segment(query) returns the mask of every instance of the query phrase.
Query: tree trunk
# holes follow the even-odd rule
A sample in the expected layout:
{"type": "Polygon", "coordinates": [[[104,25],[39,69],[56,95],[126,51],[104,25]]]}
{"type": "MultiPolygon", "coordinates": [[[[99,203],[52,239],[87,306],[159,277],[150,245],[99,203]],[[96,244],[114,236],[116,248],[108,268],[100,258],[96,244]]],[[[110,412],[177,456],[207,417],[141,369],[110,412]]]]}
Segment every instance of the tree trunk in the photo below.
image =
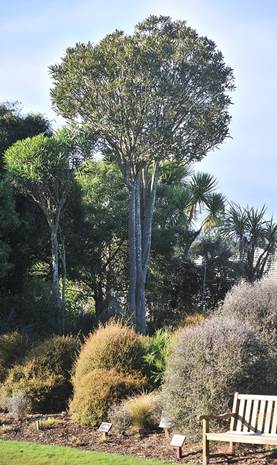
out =
{"type": "Polygon", "coordinates": [[[58,236],[58,226],[54,224],[54,225],[51,226],[51,234],[52,256],[52,262],[53,284],[53,289],[55,301],[57,305],[59,310],[61,309],[61,300],[59,282],[59,257],[58,236]]]}
{"type": "Polygon", "coordinates": [[[129,292],[129,312],[135,322],[138,331],[145,333],[147,328],[146,323],[146,314],[145,291],[146,280],[150,256],[153,217],[155,204],[158,175],[158,165],[155,161],[152,167],[151,178],[147,180],[147,169],[143,170],[140,176],[137,177],[129,189],[129,271],[130,275],[129,292]]]}
{"type": "Polygon", "coordinates": [[[136,284],[137,276],[136,253],[136,182],[133,182],[129,188],[129,226],[128,231],[129,241],[128,245],[129,249],[129,285],[128,302],[128,306],[129,314],[132,320],[132,321],[136,322],[136,284]]]}
{"type": "Polygon", "coordinates": [[[142,231],[142,226],[141,195],[141,181],[142,180],[138,179],[136,189],[136,200],[135,204],[136,214],[136,270],[137,274],[136,279],[136,314],[135,312],[136,320],[136,325],[139,332],[144,333],[146,332],[146,322],[145,299],[145,278],[143,262],[143,256],[142,231]]]}

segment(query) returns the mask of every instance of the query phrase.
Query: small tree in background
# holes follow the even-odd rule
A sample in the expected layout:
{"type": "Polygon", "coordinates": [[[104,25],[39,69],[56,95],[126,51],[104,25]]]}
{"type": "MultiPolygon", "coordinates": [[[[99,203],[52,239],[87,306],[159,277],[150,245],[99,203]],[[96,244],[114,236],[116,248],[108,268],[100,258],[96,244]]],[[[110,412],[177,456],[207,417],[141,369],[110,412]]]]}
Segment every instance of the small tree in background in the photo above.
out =
{"type": "Polygon", "coordinates": [[[242,275],[247,281],[252,282],[263,277],[264,274],[268,271],[271,264],[271,260],[275,254],[277,246],[277,223],[274,222],[273,218],[269,219],[266,218],[266,209],[264,205],[261,209],[256,209],[248,206],[244,208],[233,203],[228,210],[224,223],[224,230],[227,235],[235,241],[238,251],[238,256],[242,270],[242,275]]]}
{"type": "Polygon", "coordinates": [[[208,151],[218,146],[227,137],[230,118],[227,110],[231,100],[226,92],[233,89],[232,70],[225,65],[222,54],[218,51],[213,41],[200,36],[183,21],[173,21],[168,17],[151,16],[137,25],[132,35],[126,35],[120,30],[108,35],[96,45],[77,43],[75,47],[68,49],[61,63],[50,68],[55,85],[50,94],[58,111],[68,119],[84,125],[99,136],[99,146],[105,155],[116,162],[120,168],[129,191],[129,313],[134,316],[137,327],[143,333],[146,329],[145,286],[150,254],[152,225],[160,161],[167,159],[193,161],[202,159],[208,151]]]}
{"type": "Polygon", "coordinates": [[[60,258],[59,241],[58,237],[60,228],[61,217],[67,200],[72,187],[75,166],[78,159],[78,152],[76,144],[69,132],[64,130],[57,133],[50,137],[40,135],[17,142],[6,151],[5,156],[5,162],[8,177],[15,186],[21,193],[29,198],[39,206],[45,217],[51,233],[52,260],[53,280],[53,288],[55,300],[59,309],[61,309],[61,298],[59,280],[59,262],[60,258]]]}

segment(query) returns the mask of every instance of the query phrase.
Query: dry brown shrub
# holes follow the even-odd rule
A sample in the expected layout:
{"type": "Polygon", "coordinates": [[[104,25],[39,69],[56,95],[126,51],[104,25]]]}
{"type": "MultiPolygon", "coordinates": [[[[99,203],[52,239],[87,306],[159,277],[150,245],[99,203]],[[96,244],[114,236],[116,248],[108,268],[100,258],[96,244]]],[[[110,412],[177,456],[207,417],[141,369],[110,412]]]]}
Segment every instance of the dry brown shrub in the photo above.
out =
{"type": "Polygon", "coordinates": [[[86,425],[97,426],[103,421],[107,419],[108,412],[112,404],[116,403],[130,395],[130,393],[135,393],[144,388],[146,384],[146,379],[139,374],[131,373],[119,373],[115,368],[107,369],[95,369],[83,376],[75,386],[73,399],[70,404],[70,411],[75,422],[83,426],[86,425]]]}
{"type": "Polygon", "coordinates": [[[144,349],[141,336],[136,333],[131,327],[122,322],[113,320],[105,325],[100,326],[97,330],[90,334],[86,340],[81,350],[75,365],[73,377],[73,383],[76,387],[81,382],[83,377],[96,369],[115,369],[120,372],[126,372],[141,371],[143,363],[143,359],[144,349]]]}

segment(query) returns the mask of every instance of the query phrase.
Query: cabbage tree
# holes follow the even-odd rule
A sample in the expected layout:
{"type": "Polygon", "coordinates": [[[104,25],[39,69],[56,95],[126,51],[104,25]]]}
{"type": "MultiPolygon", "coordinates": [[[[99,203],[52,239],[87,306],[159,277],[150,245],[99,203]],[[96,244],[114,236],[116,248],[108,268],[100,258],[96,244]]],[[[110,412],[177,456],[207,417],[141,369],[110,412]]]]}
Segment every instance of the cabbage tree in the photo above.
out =
{"type": "Polygon", "coordinates": [[[60,259],[59,246],[59,234],[61,219],[68,198],[71,190],[74,176],[74,170],[78,157],[78,152],[76,144],[68,131],[62,130],[49,137],[42,134],[16,142],[5,153],[5,165],[8,178],[20,193],[28,198],[39,206],[43,213],[48,224],[51,237],[53,284],[53,289],[55,300],[59,309],[61,306],[61,299],[59,281],[59,263],[60,259]]]}
{"type": "Polygon", "coordinates": [[[54,84],[51,94],[56,110],[69,120],[82,125],[98,136],[98,149],[109,159],[117,163],[122,173],[129,192],[129,312],[134,317],[138,330],[145,332],[146,326],[145,288],[150,255],[153,217],[160,163],[165,160],[174,160],[178,162],[200,160],[211,150],[219,146],[227,136],[230,119],[228,108],[230,103],[229,92],[233,87],[232,69],[225,65],[223,57],[213,41],[199,35],[183,21],[174,21],[167,17],[152,16],[137,25],[133,34],[127,34],[118,30],[106,36],[98,43],[78,43],[72,48],[68,48],[60,63],[50,68],[54,84]]]}

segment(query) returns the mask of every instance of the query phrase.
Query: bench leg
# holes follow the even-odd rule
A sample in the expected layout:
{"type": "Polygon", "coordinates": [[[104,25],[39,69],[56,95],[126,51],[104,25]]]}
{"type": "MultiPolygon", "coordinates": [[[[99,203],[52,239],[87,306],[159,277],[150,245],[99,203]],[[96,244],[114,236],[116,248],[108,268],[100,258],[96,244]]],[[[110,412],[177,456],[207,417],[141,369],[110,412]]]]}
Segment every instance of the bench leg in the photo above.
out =
{"type": "Polygon", "coordinates": [[[229,444],[229,452],[232,456],[234,453],[234,444],[235,443],[231,442],[229,444]]]}
{"type": "Polygon", "coordinates": [[[209,431],[209,424],[207,420],[203,420],[203,453],[202,451],[203,457],[203,465],[208,465],[209,463],[209,442],[207,439],[207,434],[209,431]]]}
{"type": "Polygon", "coordinates": [[[203,441],[203,465],[208,465],[209,463],[209,441],[205,438],[203,441]]]}

